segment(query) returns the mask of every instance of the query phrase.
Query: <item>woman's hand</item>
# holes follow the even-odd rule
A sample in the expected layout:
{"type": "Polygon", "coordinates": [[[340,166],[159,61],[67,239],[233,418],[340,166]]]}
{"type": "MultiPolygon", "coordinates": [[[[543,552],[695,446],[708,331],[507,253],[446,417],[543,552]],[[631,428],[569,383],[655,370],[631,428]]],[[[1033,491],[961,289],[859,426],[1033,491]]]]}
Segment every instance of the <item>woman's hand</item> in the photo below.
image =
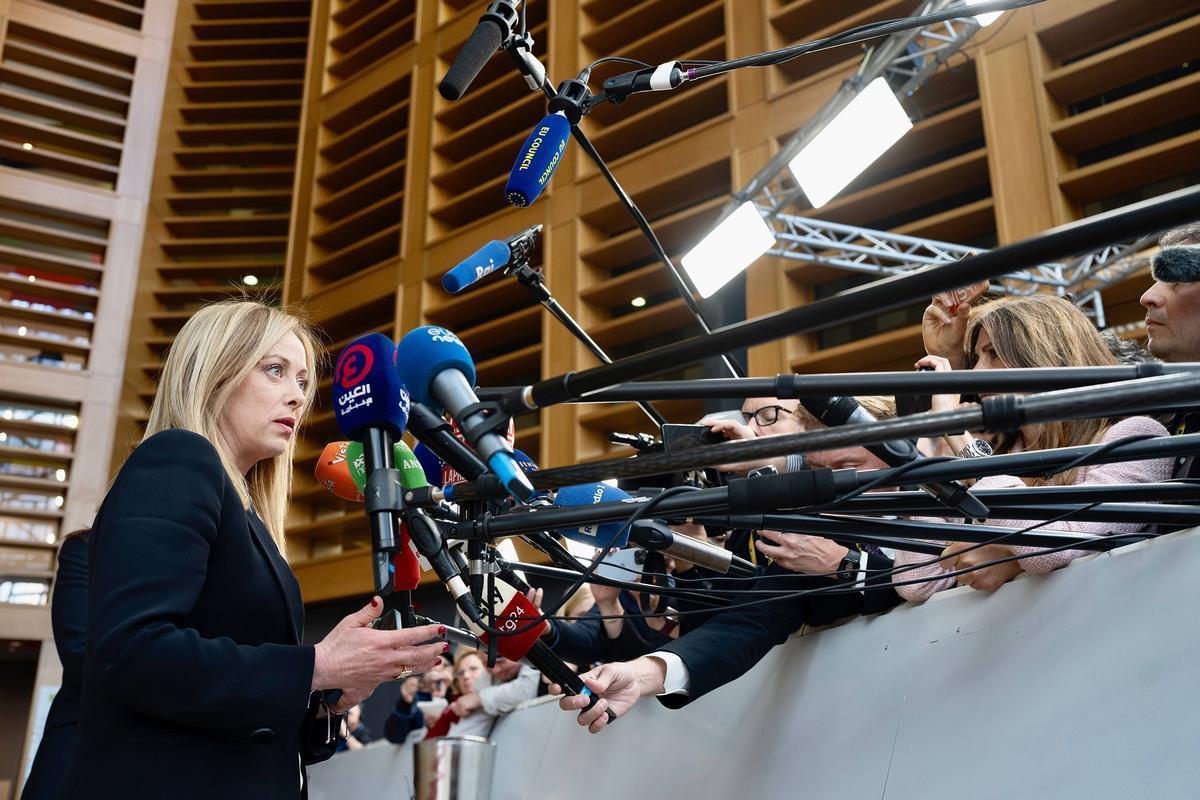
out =
{"type": "MultiPolygon", "coordinates": [[[[1011,548],[1001,545],[989,545],[965,552],[961,552],[966,545],[959,543],[953,543],[944,550],[942,556],[947,558],[942,562],[943,568],[951,572],[1010,557],[1014,554],[1011,548]]],[[[1018,561],[1014,560],[965,573],[957,577],[958,584],[983,591],[993,591],[1020,574],[1023,570],[1018,561]]]]}
{"type": "Polygon", "coordinates": [[[935,295],[925,310],[922,321],[923,342],[927,353],[948,359],[953,368],[961,369],[966,366],[964,347],[965,335],[972,302],[988,289],[989,283],[984,281],[971,286],[935,295]]]}
{"type": "MultiPolygon", "coordinates": [[[[591,733],[596,734],[608,724],[607,710],[611,709],[617,717],[623,716],[642,696],[662,693],[666,670],[665,664],[657,658],[642,657],[630,662],[616,662],[605,664],[581,676],[587,686],[598,699],[595,705],[579,714],[577,720],[580,725],[587,727],[591,733]]],[[[562,696],[559,705],[564,710],[581,710],[587,706],[590,698],[580,695],[562,696]]],[[[562,695],[561,685],[555,684],[550,687],[551,694],[562,695]]]]}
{"type": "MultiPolygon", "coordinates": [[[[973,442],[975,438],[965,433],[949,435],[940,438],[945,447],[944,453],[948,455],[957,455],[973,442]]],[[[950,394],[938,394],[931,397],[931,412],[946,412],[956,410],[962,406],[960,395],[950,394]]],[[[953,367],[948,359],[937,355],[927,355],[916,362],[915,367],[920,368],[924,367],[937,371],[951,371],[953,367]]]]}
{"type": "Polygon", "coordinates": [[[344,618],[315,648],[312,690],[342,688],[345,694],[345,687],[369,687],[368,693],[381,682],[394,679],[405,671],[421,672],[439,665],[443,654],[449,652],[449,644],[445,642],[446,626],[430,625],[393,631],[371,629],[370,624],[381,615],[383,605],[381,599],[375,596],[368,605],[344,618]]]}

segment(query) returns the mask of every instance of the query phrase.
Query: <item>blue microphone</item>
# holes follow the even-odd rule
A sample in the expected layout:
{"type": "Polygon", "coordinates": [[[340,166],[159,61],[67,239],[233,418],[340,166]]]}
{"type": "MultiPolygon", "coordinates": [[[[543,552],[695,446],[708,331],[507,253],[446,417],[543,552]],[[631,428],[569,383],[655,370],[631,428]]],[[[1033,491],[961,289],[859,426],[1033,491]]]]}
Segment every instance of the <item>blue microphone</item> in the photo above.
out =
{"type": "Polygon", "coordinates": [[[515,263],[519,264],[527,262],[534,248],[538,236],[543,228],[539,223],[506,240],[492,240],[446,273],[442,281],[444,289],[451,294],[456,294],[494,272],[515,263]]]}
{"type": "Polygon", "coordinates": [[[435,487],[443,485],[443,462],[435,453],[423,443],[419,443],[413,448],[413,452],[421,466],[428,484],[435,487]]]}
{"type": "MultiPolygon", "coordinates": [[[[560,488],[556,494],[554,505],[563,508],[592,506],[602,503],[633,500],[626,492],[602,483],[591,483],[560,488]]],[[[566,538],[597,548],[611,547],[622,548],[626,546],[629,536],[628,527],[617,540],[612,539],[624,525],[624,520],[591,525],[557,529],[557,532],[566,538]]]]}
{"type": "MultiPolygon", "coordinates": [[[[410,397],[395,369],[396,347],[388,337],[378,332],[357,338],[343,350],[336,363],[334,375],[334,404],[335,418],[342,433],[347,439],[360,440],[367,429],[383,430],[393,437],[402,435],[408,420],[410,397]]],[[[387,453],[392,452],[390,444],[387,453]]]]}
{"type": "MultiPolygon", "coordinates": [[[[395,369],[396,348],[390,338],[379,332],[354,339],[339,355],[334,372],[334,417],[344,437],[362,442],[366,480],[363,494],[370,497],[377,471],[394,469],[394,443],[402,435],[408,419],[410,398],[395,369]]],[[[392,558],[399,544],[398,529],[394,514],[389,509],[367,510],[371,533],[376,591],[386,594],[393,585],[392,558]]]]}
{"type": "Polygon", "coordinates": [[[534,489],[518,466],[504,438],[495,432],[484,429],[486,414],[480,411],[464,415],[462,411],[480,402],[474,391],[475,369],[470,354],[456,335],[446,329],[434,326],[422,326],[407,333],[397,347],[397,372],[413,398],[437,412],[443,408],[458,422],[461,431],[514,498],[525,502],[534,496],[534,489]]]}
{"type": "Polygon", "coordinates": [[[545,188],[562,158],[569,140],[571,125],[564,114],[552,113],[545,116],[525,141],[512,168],[505,190],[506,199],[512,206],[523,207],[531,205],[545,188]]]}

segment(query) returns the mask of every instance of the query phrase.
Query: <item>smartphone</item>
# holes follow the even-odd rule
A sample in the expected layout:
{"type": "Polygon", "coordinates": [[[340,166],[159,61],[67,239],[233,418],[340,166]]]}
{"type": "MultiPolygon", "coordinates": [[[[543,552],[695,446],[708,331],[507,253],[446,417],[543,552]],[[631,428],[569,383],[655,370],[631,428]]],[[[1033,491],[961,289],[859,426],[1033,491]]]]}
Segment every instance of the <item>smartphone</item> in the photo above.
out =
{"type": "Polygon", "coordinates": [[[693,448],[725,441],[725,437],[718,433],[714,433],[707,426],[701,425],[671,424],[663,424],[661,430],[664,450],[676,450],[693,448]]]}
{"type": "Polygon", "coordinates": [[[629,581],[635,581],[641,576],[646,557],[646,551],[641,548],[625,548],[609,554],[601,561],[594,574],[614,580],[629,581]]]}

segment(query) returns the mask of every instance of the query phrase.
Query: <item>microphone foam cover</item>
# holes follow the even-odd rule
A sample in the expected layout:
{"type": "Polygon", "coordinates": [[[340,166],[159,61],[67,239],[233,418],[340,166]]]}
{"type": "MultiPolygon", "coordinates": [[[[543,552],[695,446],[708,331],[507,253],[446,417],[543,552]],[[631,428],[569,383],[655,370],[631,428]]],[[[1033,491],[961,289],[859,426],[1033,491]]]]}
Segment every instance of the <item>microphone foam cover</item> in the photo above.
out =
{"type": "Polygon", "coordinates": [[[502,46],[505,32],[497,22],[485,18],[478,24],[453,61],[447,73],[439,84],[439,91],[443,98],[452,102],[460,98],[489,60],[502,46]]]}
{"type": "Polygon", "coordinates": [[[413,452],[422,469],[428,485],[437,486],[443,486],[443,465],[439,457],[423,443],[418,443],[413,452]]]}
{"type": "Polygon", "coordinates": [[[396,372],[414,401],[428,406],[437,413],[443,406],[431,396],[431,385],[434,378],[446,369],[457,369],[465,375],[468,382],[473,386],[476,378],[474,364],[468,351],[455,334],[443,328],[435,326],[422,326],[412,330],[403,337],[396,348],[396,372]]]}
{"type": "Polygon", "coordinates": [[[531,205],[545,188],[561,160],[570,136],[570,124],[564,115],[552,113],[544,117],[525,141],[518,154],[505,189],[506,200],[513,206],[520,207],[531,205]]]}
{"type": "Polygon", "coordinates": [[[455,294],[485,277],[492,272],[507,265],[511,257],[511,250],[506,242],[499,240],[493,240],[454,267],[445,274],[442,281],[444,289],[451,294],[455,294]]]}
{"type": "MultiPolygon", "coordinates": [[[[494,626],[501,631],[516,630],[530,625],[539,614],[537,609],[521,592],[515,592],[496,619],[494,626]]],[[[498,654],[517,662],[527,654],[548,626],[548,622],[543,620],[540,624],[518,634],[498,636],[496,643],[498,654]]],[[[483,633],[479,638],[485,647],[489,641],[489,634],[483,633]]]]}
{"type": "Polygon", "coordinates": [[[334,377],[334,405],[335,417],[340,430],[348,439],[361,440],[363,432],[369,428],[383,428],[397,438],[403,433],[408,418],[410,398],[395,368],[395,347],[389,337],[378,332],[357,338],[341,352],[336,363],[334,377]]]}
{"type": "Polygon", "coordinates": [[[400,544],[393,559],[393,591],[413,591],[419,586],[421,575],[421,569],[418,557],[414,551],[406,525],[401,521],[400,528],[400,544]]]}
{"type": "MultiPolygon", "coordinates": [[[[593,483],[560,488],[556,494],[554,505],[562,508],[589,506],[601,503],[626,501],[631,499],[629,495],[620,489],[601,483],[593,483]]],[[[569,528],[561,528],[557,531],[566,538],[599,548],[606,547],[625,547],[628,541],[628,529],[614,542],[613,538],[623,526],[623,521],[617,521],[569,528]]]]}
{"type": "Polygon", "coordinates": [[[399,441],[394,444],[394,461],[395,467],[400,473],[402,486],[407,489],[422,488],[429,485],[423,465],[406,443],[399,441]]]}
{"type": "Polygon", "coordinates": [[[352,502],[364,502],[362,491],[365,480],[361,446],[353,442],[340,441],[327,444],[317,461],[314,473],[316,478],[329,491],[339,498],[352,502]],[[357,446],[358,467],[356,472],[352,464],[355,455],[351,452],[352,446],[357,446]]]}

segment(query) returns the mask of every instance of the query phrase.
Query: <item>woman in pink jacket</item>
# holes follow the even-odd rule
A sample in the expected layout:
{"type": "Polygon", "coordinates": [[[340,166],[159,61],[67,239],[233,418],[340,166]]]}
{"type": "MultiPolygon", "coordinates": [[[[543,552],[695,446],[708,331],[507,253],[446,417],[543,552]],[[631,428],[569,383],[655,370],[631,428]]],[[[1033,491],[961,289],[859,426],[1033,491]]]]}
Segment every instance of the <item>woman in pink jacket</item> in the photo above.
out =
{"type": "MultiPolygon", "coordinates": [[[[922,334],[928,355],[916,364],[937,370],[1087,366],[1111,366],[1119,363],[1089,319],[1069,301],[1049,294],[1002,298],[972,306],[972,300],[987,287],[985,283],[964,292],[937,295],[925,311],[922,334]]],[[[898,574],[896,582],[929,577],[926,582],[897,586],[898,593],[907,600],[925,600],[937,591],[961,585],[992,591],[1021,572],[1047,573],[1090,551],[1071,550],[1039,555],[1040,549],[998,543],[955,555],[968,545],[953,544],[944,551],[945,561],[898,574]],[[1015,555],[1025,557],[952,577],[937,576],[1015,555]]],[[[989,446],[997,454],[1105,443],[1133,435],[1167,435],[1165,427],[1147,416],[1122,419],[1088,419],[1023,426],[1020,430],[994,435],[989,446]]],[[[1170,458],[1079,467],[1044,479],[1003,475],[984,477],[974,487],[984,489],[1047,485],[1095,485],[1157,482],[1171,478],[1170,458]]],[[[1133,523],[1083,522],[1064,520],[1038,530],[1098,534],[1141,532],[1150,526],[1133,523]]],[[[965,432],[933,441],[937,453],[967,457],[983,454],[987,447],[965,432]]],[[[925,555],[899,552],[895,567],[930,561],[925,555]]],[[[958,396],[935,396],[933,410],[948,410],[958,406],[958,396]]],[[[1035,524],[1029,520],[987,519],[987,525],[1020,528],[1035,524]]]]}

